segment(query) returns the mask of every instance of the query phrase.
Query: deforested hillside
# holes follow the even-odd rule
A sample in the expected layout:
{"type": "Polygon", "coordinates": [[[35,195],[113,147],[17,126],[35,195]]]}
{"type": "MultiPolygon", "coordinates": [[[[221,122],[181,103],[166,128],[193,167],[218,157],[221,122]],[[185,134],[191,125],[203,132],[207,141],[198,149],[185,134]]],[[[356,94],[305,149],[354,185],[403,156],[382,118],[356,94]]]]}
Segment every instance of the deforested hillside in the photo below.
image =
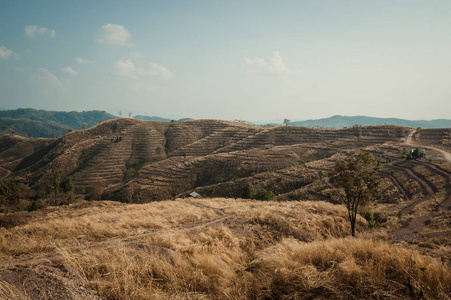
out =
{"type": "Polygon", "coordinates": [[[414,136],[414,141],[419,143],[421,145],[426,145],[437,146],[451,152],[451,128],[437,129],[427,128],[419,129],[417,133],[414,136]]]}
{"type": "MultiPolygon", "coordinates": [[[[123,201],[142,202],[171,198],[198,188],[217,185],[232,183],[247,184],[249,176],[268,174],[284,177],[283,173],[296,173],[306,162],[324,159],[346,149],[366,147],[387,142],[402,142],[409,132],[409,128],[393,126],[371,126],[363,127],[361,137],[356,137],[352,129],[330,130],[293,127],[280,127],[260,128],[243,123],[214,120],[192,120],[181,122],[152,122],[126,118],[121,118],[103,122],[89,129],[71,132],[60,138],[50,139],[29,139],[17,138],[24,146],[14,146],[11,141],[15,137],[3,136],[0,141],[0,157],[4,157],[0,163],[0,167],[9,172],[11,177],[20,177],[37,189],[48,186],[50,179],[55,173],[72,178],[76,193],[88,193],[95,184],[102,185],[102,192],[106,197],[123,201]]],[[[277,188],[272,188],[272,192],[285,193],[307,183],[300,181],[277,188]]],[[[232,194],[228,193],[221,196],[239,196],[242,191],[241,187],[232,194]]]]}

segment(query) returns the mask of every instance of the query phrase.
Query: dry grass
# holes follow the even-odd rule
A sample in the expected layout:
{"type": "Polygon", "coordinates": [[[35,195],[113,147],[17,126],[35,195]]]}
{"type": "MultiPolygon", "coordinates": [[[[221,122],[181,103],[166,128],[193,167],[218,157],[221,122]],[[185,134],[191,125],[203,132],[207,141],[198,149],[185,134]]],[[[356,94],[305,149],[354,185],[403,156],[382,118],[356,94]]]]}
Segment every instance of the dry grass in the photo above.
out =
{"type": "Polygon", "coordinates": [[[26,294],[24,290],[17,287],[5,281],[1,280],[0,281],[0,299],[19,300],[26,300],[30,299],[26,294]]]}
{"type": "MultiPolygon", "coordinates": [[[[271,298],[275,299],[334,298],[409,298],[412,293],[423,294],[426,299],[446,299],[451,291],[451,270],[436,260],[409,250],[369,239],[369,234],[363,232],[366,225],[364,219],[359,219],[360,238],[347,238],[349,230],[344,207],[322,202],[263,202],[227,199],[204,199],[167,201],[140,205],[127,205],[109,202],[85,204],[39,212],[25,224],[1,232],[1,250],[6,263],[8,255],[17,256],[8,264],[23,263],[39,264],[36,259],[36,252],[44,252],[58,260],[86,287],[98,291],[99,295],[107,299],[252,299],[271,298]],[[407,288],[410,280],[411,291],[407,288]]],[[[21,291],[10,285],[2,283],[1,292],[10,298],[21,291]]]]}
{"type": "MultiPolygon", "coordinates": [[[[4,265],[10,255],[14,256],[8,264],[45,265],[45,259],[38,263],[39,252],[46,252],[47,262],[63,263],[73,278],[106,299],[268,299],[393,298],[406,298],[423,293],[424,299],[447,299],[451,290],[451,270],[434,259],[400,247],[391,246],[385,242],[372,240],[363,219],[359,219],[359,238],[348,238],[349,231],[345,208],[323,202],[263,202],[227,199],[180,200],[128,205],[110,202],[98,202],[38,212],[24,224],[0,232],[4,265]]],[[[10,298],[22,291],[2,282],[0,292],[10,298]]]]}

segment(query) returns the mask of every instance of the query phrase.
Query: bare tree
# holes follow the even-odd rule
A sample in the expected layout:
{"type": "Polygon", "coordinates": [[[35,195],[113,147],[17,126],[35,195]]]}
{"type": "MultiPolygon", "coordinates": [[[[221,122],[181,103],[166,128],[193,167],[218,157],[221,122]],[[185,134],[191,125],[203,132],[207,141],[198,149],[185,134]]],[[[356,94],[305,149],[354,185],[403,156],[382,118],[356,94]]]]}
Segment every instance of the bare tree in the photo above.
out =
{"type": "Polygon", "coordinates": [[[333,169],[329,174],[331,183],[336,187],[336,193],[342,202],[346,207],[348,211],[348,216],[351,226],[351,230],[352,236],[355,236],[355,230],[356,218],[359,206],[364,205],[371,201],[374,195],[377,193],[380,180],[376,174],[378,169],[377,162],[373,155],[369,153],[363,152],[356,156],[339,161],[335,165],[333,169]]]}
{"type": "Polygon", "coordinates": [[[91,187],[91,194],[93,197],[94,198],[98,198],[99,202],[101,199],[101,197],[103,193],[106,188],[107,181],[105,179],[101,178],[97,178],[93,183],[91,187]]]}
{"type": "Polygon", "coordinates": [[[131,118],[132,117],[132,113],[130,111],[128,114],[129,118],[131,118]]]}
{"type": "Polygon", "coordinates": [[[283,123],[285,126],[289,126],[291,122],[289,119],[284,119],[283,123]]]}
{"type": "Polygon", "coordinates": [[[360,142],[360,138],[362,135],[362,128],[359,124],[355,124],[352,128],[352,129],[354,136],[356,136],[358,140],[358,142],[360,142]]]}
{"type": "Polygon", "coordinates": [[[88,125],[87,122],[82,122],[82,127],[83,129],[87,129],[88,125]]]}
{"type": "Polygon", "coordinates": [[[122,111],[119,111],[118,113],[120,118],[122,115],[122,111]]]}

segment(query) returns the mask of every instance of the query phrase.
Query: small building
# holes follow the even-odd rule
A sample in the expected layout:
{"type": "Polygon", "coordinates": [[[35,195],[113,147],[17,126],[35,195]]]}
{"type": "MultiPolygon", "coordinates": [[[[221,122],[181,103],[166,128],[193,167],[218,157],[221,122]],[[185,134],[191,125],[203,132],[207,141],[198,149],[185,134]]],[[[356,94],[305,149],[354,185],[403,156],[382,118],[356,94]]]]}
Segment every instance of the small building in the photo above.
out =
{"type": "Polygon", "coordinates": [[[411,149],[410,154],[412,158],[418,158],[425,157],[426,155],[426,151],[425,149],[421,149],[417,148],[415,149],[411,149]]]}
{"type": "Polygon", "coordinates": [[[202,198],[202,196],[196,192],[194,191],[190,193],[189,196],[193,198],[202,198]]]}

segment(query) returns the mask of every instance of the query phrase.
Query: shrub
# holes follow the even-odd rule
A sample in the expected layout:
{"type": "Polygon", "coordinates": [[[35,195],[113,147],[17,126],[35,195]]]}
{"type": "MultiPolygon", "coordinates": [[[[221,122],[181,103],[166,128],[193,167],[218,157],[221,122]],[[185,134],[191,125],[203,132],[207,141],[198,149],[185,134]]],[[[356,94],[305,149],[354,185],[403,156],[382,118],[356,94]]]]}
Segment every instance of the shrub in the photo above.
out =
{"type": "Polygon", "coordinates": [[[256,197],[260,200],[264,200],[268,201],[270,200],[274,200],[276,196],[275,195],[272,191],[266,189],[262,189],[258,194],[258,197],[256,197]]]}
{"type": "Polygon", "coordinates": [[[378,224],[376,220],[374,218],[374,212],[372,208],[371,208],[364,213],[364,217],[368,222],[368,224],[369,228],[373,228],[378,226],[378,224]]]}
{"type": "Polygon", "coordinates": [[[243,191],[243,198],[248,199],[255,199],[257,195],[257,192],[255,188],[252,183],[249,182],[245,187],[243,191]]]}

